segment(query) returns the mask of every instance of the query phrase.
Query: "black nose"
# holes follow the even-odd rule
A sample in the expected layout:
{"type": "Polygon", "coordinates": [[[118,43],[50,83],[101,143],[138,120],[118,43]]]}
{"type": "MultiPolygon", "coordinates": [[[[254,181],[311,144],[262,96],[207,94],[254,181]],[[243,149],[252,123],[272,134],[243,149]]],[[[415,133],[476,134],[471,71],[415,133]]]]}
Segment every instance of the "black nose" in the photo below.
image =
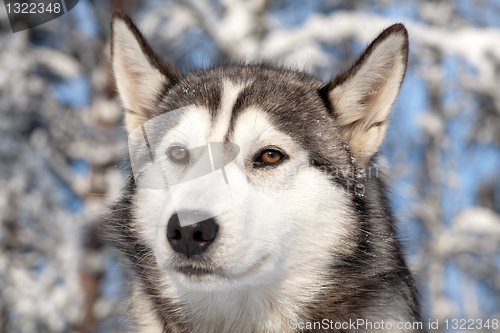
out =
{"type": "MultiPolygon", "coordinates": [[[[174,251],[185,255],[189,258],[194,255],[199,254],[205,251],[215,238],[217,233],[218,227],[214,219],[210,218],[196,223],[181,227],[178,215],[174,214],[170,219],[167,226],[167,238],[169,243],[174,251]]],[[[194,219],[196,217],[193,211],[192,215],[194,219]]],[[[183,218],[187,215],[184,211],[183,218]]],[[[190,213],[188,213],[188,220],[190,213]]]]}

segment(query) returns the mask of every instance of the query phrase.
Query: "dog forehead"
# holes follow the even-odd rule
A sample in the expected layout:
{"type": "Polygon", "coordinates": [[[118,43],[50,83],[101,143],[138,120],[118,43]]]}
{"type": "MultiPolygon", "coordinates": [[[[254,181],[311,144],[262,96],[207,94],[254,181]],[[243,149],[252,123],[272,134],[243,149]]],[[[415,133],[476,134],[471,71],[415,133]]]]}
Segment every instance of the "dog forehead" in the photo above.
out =
{"type": "Polygon", "coordinates": [[[319,93],[322,83],[309,75],[297,72],[267,68],[259,66],[242,66],[240,67],[227,67],[197,72],[189,74],[175,86],[167,88],[162,100],[160,112],[172,110],[189,105],[194,105],[209,112],[211,122],[210,126],[217,129],[218,135],[222,139],[227,140],[242,113],[251,108],[257,109],[266,114],[273,126],[285,133],[289,133],[298,138],[310,138],[318,133],[316,124],[324,122],[329,115],[319,93]]]}

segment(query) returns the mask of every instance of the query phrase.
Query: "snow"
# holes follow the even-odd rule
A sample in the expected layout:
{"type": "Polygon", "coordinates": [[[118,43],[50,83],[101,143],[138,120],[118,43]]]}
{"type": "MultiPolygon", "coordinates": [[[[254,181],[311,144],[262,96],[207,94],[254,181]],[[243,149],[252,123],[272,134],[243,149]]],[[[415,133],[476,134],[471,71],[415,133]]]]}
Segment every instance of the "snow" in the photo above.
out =
{"type": "MultiPolygon", "coordinates": [[[[271,59],[318,74],[327,81],[330,73],[346,68],[361,49],[386,27],[401,20],[408,29],[410,38],[409,71],[394,111],[388,137],[377,168],[386,171],[394,192],[392,196],[403,241],[414,249],[413,265],[429,295],[424,300],[431,318],[442,320],[448,316],[467,318],[482,313],[491,318],[500,316],[500,308],[495,297],[500,289],[498,259],[500,251],[500,180],[498,170],[500,158],[500,74],[500,25],[479,25],[480,14],[490,22],[500,22],[500,14],[491,8],[476,6],[473,13],[464,1],[433,2],[313,1],[297,5],[297,1],[235,0],[206,0],[166,1],[148,0],[124,10],[132,13],[147,37],[164,58],[186,70],[226,56],[245,62],[262,59],[271,59]],[[478,284],[477,290],[462,289],[478,284]]],[[[30,31],[12,34],[4,8],[0,6],[0,210],[0,327],[10,332],[49,332],[76,331],[86,315],[95,320],[95,325],[86,331],[122,331],[116,320],[118,304],[125,293],[124,276],[113,253],[94,236],[103,222],[106,204],[118,195],[125,174],[120,170],[126,150],[126,135],[122,125],[122,111],[115,97],[109,62],[109,11],[98,2],[82,1],[70,13],[30,31]],[[96,282],[94,287],[83,286],[83,277],[96,282]],[[97,296],[93,302],[87,298],[93,291],[97,296]]],[[[329,139],[319,132],[322,141],[329,139]]]]}

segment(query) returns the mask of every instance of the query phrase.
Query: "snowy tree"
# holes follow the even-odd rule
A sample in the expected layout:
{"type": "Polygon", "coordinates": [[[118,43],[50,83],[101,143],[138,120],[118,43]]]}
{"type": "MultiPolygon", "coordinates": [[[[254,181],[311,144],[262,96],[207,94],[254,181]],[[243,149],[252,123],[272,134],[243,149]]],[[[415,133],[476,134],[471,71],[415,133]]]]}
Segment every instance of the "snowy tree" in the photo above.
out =
{"type": "Polygon", "coordinates": [[[91,1],[82,1],[68,14],[36,28],[12,34],[4,7],[0,9],[0,170],[0,332],[120,332],[127,321],[120,321],[120,301],[124,295],[124,272],[119,267],[117,256],[98,235],[108,203],[117,192],[124,177],[123,164],[127,142],[109,64],[109,21],[112,10],[123,9],[131,13],[155,48],[165,59],[185,72],[228,60],[253,62],[265,59],[313,73],[325,81],[348,66],[378,32],[395,22],[403,22],[409,30],[411,51],[408,72],[393,113],[390,129],[379,160],[394,190],[391,197],[399,222],[399,231],[420,285],[424,315],[432,320],[459,319],[500,319],[500,69],[500,3],[496,0],[441,1],[299,0],[245,0],[91,1]]]}

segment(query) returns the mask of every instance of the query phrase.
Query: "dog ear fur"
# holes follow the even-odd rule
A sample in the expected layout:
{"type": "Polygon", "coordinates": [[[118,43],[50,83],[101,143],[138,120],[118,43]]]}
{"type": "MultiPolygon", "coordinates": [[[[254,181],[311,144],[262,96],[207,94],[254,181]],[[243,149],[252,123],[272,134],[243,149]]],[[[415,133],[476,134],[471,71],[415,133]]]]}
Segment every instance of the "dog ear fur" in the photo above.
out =
{"type": "Polygon", "coordinates": [[[332,108],[332,115],[340,126],[344,139],[349,142],[351,150],[361,164],[367,164],[380,147],[384,139],[389,121],[390,112],[398,94],[406,71],[408,56],[408,32],[402,24],[395,24],[383,31],[368,47],[351,69],[334,79],[326,86],[327,92],[327,97],[332,108]]]}
{"type": "Polygon", "coordinates": [[[163,61],[156,55],[130,17],[119,11],[113,14],[111,22],[111,52],[112,66],[118,93],[125,109],[125,124],[129,133],[146,121],[152,118],[152,112],[163,90],[177,81],[182,76],[179,72],[163,61]]]}

